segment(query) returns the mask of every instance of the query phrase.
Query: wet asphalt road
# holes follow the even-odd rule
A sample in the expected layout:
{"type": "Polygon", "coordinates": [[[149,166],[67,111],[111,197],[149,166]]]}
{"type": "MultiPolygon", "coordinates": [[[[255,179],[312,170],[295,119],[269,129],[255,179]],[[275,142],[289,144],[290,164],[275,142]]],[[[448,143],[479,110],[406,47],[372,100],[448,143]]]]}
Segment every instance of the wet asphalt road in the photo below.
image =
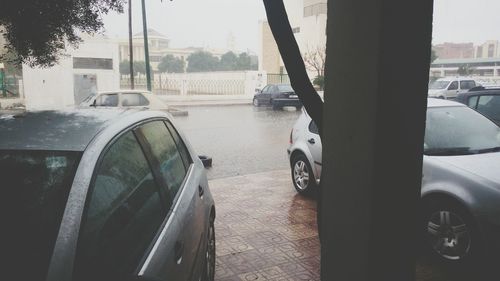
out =
{"type": "Polygon", "coordinates": [[[294,109],[288,110],[274,110],[264,107],[255,108],[251,105],[222,105],[216,106],[184,107],[190,114],[185,117],[175,117],[175,121],[178,127],[183,131],[198,154],[211,156],[213,160],[213,167],[208,170],[208,177],[211,179],[250,174],[267,171],[290,168],[286,150],[288,146],[290,132],[293,125],[301,112],[294,109]]]}

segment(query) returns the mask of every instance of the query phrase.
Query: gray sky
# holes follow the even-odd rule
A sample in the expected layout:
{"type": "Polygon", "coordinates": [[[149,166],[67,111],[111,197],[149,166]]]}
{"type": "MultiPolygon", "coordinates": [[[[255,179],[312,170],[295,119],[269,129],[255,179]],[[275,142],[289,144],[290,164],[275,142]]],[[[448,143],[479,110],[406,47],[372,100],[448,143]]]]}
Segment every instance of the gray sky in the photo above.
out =
{"type": "MultiPolygon", "coordinates": [[[[262,0],[175,0],[171,1],[163,0],[146,0],[149,27],[155,29],[170,38],[173,47],[204,46],[215,48],[226,48],[228,35],[232,33],[236,40],[236,47],[241,50],[250,49],[259,52],[259,42],[258,21],[265,18],[265,13],[262,0]]],[[[434,29],[434,43],[451,42],[468,42],[481,43],[489,39],[500,39],[500,0],[435,0],[434,29]]],[[[127,37],[127,12],[119,15],[115,13],[105,16],[105,24],[106,32],[110,37],[127,37]]],[[[140,12],[140,0],[132,0],[134,12],[134,33],[140,32],[142,28],[142,20],[140,12]]]]}

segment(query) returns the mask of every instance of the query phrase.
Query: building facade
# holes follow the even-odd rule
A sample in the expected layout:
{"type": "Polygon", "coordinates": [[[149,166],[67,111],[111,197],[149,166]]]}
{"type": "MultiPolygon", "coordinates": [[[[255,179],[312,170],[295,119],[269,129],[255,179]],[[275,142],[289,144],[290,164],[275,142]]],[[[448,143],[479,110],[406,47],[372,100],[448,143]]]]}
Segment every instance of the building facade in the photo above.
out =
{"type": "Polygon", "coordinates": [[[65,107],[77,105],[87,97],[99,91],[110,91],[120,89],[119,58],[118,44],[114,41],[102,36],[91,37],[87,35],[82,36],[83,41],[78,48],[66,47],[66,56],[62,56],[57,64],[49,68],[31,67],[27,65],[22,65],[25,102],[27,110],[40,109],[60,109],[65,107]]]}
{"type": "Polygon", "coordinates": [[[499,42],[498,40],[490,40],[488,41],[475,47],[475,57],[478,58],[496,58],[500,57],[500,53],[499,42]]]}
{"type": "MultiPolygon", "coordinates": [[[[164,56],[168,55],[172,55],[185,61],[189,55],[196,52],[203,51],[209,52],[215,56],[220,57],[229,50],[221,50],[198,47],[180,48],[170,48],[170,39],[153,29],[148,29],[148,43],[150,64],[154,71],[158,71],[158,66],[164,56]]],[[[133,51],[134,61],[145,61],[144,37],[142,32],[134,35],[133,38],[133,51]]],[[[130,60],[129,43],[129,39],[122,39],[118,41],[119,49],[119,61],[121,62],[126,60],[130,60]]]]}
{"type": "Polygon", "coordinates": [[[475,53],[474,50],[474,43],[454,43],[446,42],[441,44],[438,44],[433,47],[435,51],[438,58],[441,59],[451,59],[474,58],[475,53]]]}
{"type": "MultiPolygon", "coordinates": [[[[285,0],[284,2],[292,29],[300,49],[303,55],[307,53],[322,49],[326,46],[326,33],[327,11],[327,0],[285,0]]],[[[267,21],[262,21],[259,26],[261,38],[261,52],[259,56],[260,65],[259,69],[270,74],[286,73],[282,60],[267,21]]],[[[316,72],[310,70],[309,76],[312,80],[315,76],[316,72]]]]}

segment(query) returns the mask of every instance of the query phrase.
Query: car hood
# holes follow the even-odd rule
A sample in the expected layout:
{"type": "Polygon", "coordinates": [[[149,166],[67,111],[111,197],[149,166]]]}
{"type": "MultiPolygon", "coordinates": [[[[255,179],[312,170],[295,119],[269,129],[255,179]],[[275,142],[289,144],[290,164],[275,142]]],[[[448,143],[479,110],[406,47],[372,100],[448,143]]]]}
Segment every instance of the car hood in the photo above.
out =
{"type": "Polygon", "coordinates": [[[500,153],[485,153],[483,154],[470,155],[458,156],[431,156],[435,159],[444,163],[455,167],[464,171],[494,182],[500,184],[500,153]]]}
{"type": "Polygon", "coordinates": [[[428,95],[430,96],[434,96],[440,93],[442,93],[446,90],[444,89],[429,89],[428,91],[428,95]]]}

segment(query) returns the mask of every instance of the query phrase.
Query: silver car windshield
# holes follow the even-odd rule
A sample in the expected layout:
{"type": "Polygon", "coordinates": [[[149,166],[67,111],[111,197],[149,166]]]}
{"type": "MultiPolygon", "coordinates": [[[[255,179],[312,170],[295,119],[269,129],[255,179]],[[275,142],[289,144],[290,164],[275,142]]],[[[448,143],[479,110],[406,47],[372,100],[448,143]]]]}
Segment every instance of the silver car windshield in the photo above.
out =
{"type": "Polygon", "coordinates": [[[2,260],[6,262],[7,276],[16,276],[17,280],[27,280],[40,281],[45,280],[50,260],[69,192],[81,153],[68,151],[22,151],[0,150],[0,173],[2,180],[2,189],[0,203],[8,214],[2,230],[3,237],[11,247],[2,248],[1,254],[2,260]],[[29,269],[19,271],[19,267],[29,269]]]}
{"type": "Polygon", "coordinates": [[[494,123],[482,115],[467,107],[443,107],[429,108],[427,111],[427,116],[424,149],[426,155],[461,155],[494,152],[500,150],[500,128],[494,123]]]}

